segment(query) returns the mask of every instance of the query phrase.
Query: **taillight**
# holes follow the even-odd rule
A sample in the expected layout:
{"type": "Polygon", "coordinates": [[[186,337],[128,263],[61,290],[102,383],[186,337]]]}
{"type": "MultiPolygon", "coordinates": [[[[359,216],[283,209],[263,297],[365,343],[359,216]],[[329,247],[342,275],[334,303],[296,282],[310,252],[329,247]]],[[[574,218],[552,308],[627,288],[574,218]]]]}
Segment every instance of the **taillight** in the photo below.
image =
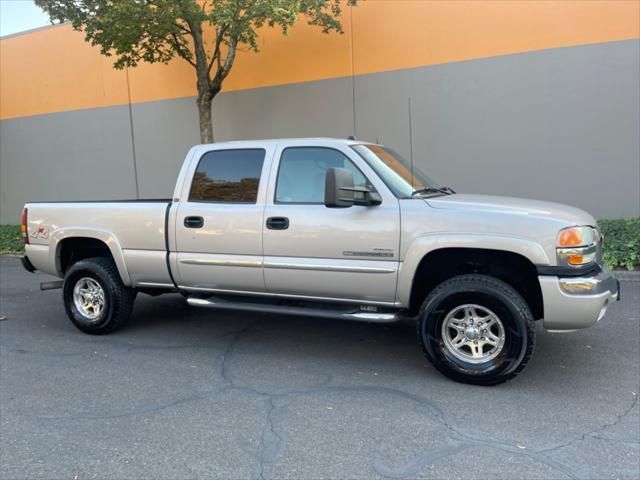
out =
{"type": "Polygon", "coordinates": [[[28,232],[27,221],[27,208],[24,208],[22,212],[21,221],[21,228],[23,243],[25,244],[29,244],[28,232]]]}

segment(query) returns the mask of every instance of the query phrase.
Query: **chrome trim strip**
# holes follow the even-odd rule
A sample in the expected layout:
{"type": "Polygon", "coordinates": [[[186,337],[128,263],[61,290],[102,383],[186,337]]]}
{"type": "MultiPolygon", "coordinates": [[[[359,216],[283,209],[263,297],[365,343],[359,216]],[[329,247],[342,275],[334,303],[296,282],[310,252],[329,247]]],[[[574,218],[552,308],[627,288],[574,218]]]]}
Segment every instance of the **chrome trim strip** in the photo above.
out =
{"type": "Polygon", "coordinates": [[[263,292],[244,291],[206,288],[196,287],[191,287],[179,285],[178,288],[188,291],[217,293],[235,295],[242,295],[257,296],[277,298],[287,298],[314,301],[320,301],[338,303],[345,303],[363,305],[373,305],[391,307],[399,307],[400,305],[394,302],[386,302],[356,299],[348,299],[299,295],[284,294],[263,292]]]}
{"type": "Polygon", "coordinates": [[[138,287],[142,286],[146,287],[163,288],[175,289],[175,286],[172,284],[159,283],[149,282],[139,282],[134,285],[138,287]]]}
{"type": "Polygon", "coordinates": [[[216,266],[239,267],[281,269],[334,272],[353,273],[361,273],[382,274],[395,273],[397,269],[385,267],[347,266],[338,265],[322,264],[288,263],[232,260],[224,259],[217,260],[211,259],[205,259],[189,258],[180,260],[180,264],[191,265],[201,265],[216,266]]]}
{"type": "Polygon", "coordinates": [[[188,259],[183,259],[179,261],[181,264],[192,265],[226,266],[229,267],[238,267],[259,268],[263,266],[263,262],[259,261],[253,261],[245,260],[247,261],[220,259],[221,260],[205,259],[190,258],[188,259]]]}
{"type": "Polygon", "coordinates": [[[351,273],[363,273],[382,274],[395,273],[396,269],[392,268],[378,267],[354,266],[349,266],[322,264],[285,263],[270,262],[264,262],[264,268],[277,269],[304,270],[315,271],[340,272],[351,273]]]}

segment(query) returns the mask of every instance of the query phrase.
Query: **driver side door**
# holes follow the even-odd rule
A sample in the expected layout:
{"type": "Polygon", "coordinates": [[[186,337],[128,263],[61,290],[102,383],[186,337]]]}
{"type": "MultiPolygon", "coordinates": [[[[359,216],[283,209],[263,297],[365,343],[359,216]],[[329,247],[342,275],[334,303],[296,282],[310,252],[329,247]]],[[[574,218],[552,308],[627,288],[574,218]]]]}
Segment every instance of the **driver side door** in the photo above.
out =
{"type": "Polygon", "coordinates": [[[268,293],[311,299],[322,299],[393,306],[399,262],[399,227],[400,217],[398,200],[385,187],[357,154],[344,149],[319,145],[315,146],[292,146],[279,149],[276,153],[276,163],[270,183],[264,217],[263,236],[265,288],[268,293]],[[353,206],[349,208],[327,208],[324,204],[324,194],[326,170],[335,167],[348,169],[353,173],[355,185],[374,187],[382,196],[382,204],[375,206],[353,206]],[[377,183],[371,182],[370,177],[374,177],[377,183]]]}

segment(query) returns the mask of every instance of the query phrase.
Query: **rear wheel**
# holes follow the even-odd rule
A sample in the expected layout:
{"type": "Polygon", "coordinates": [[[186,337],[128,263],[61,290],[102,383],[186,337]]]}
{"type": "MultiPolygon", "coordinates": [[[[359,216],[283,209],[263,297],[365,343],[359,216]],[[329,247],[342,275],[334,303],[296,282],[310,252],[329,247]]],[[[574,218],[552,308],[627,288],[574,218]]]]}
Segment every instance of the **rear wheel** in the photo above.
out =
{"type": "Polygon", "coordinates": [[[443,374],[457,381],[481,385],[494,385],[504,382],[517,375],[525,366],[533,351],[535,340],[535,328],[532,314],[527,304],[517,291],[501,280],[485,275],[470,274],[454,277],[442,283],[429,294],[421,307],[418,324],[418,339],[428,360],[443,374]]]}
{"type": "Polygon", "coordinates": [[[129,318],[136,294],[135,290],[124,286],[114,263],[110,258],[96,257],[82,260],[72,265],[66,273],[63,288],[63,298],[67,314],[74,325],[83,332],[91,334],[104,334],[113,332],[125,325],[129,318]]]}

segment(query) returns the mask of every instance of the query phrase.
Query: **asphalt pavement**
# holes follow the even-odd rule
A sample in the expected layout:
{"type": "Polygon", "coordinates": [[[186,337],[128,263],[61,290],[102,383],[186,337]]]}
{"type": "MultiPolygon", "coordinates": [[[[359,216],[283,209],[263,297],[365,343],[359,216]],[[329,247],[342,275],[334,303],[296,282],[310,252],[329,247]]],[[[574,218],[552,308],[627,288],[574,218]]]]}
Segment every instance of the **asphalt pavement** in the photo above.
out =
{"type": "Polygon", "coordinates": [[[224,313],[189,307],[178,294],[156,298],[139,294],[130,324],[122,331],[106,336],[88,336],[75,329],[65,316],[60,290],[39,292],[39,283],[52,277],[25,273],[16,258],[0,257],[0,314],[9,318],[0,322],[0,479],[44,478],[49,479],[172,479],[195,478],[245,479],[272,478],[303,479],[442,478],[486,479],[639,479],[640,473],[640,283],[635,276],[622,282],[622,301],[612,306],[604,320],[594,327],[571,334],[549,334],[540,329],[535,353],[525,371],[518,378],[497,387],[468,386],[446,379],[428,364],[418,347],[412,324],[381,325],[263,314],[224,313]]]}

